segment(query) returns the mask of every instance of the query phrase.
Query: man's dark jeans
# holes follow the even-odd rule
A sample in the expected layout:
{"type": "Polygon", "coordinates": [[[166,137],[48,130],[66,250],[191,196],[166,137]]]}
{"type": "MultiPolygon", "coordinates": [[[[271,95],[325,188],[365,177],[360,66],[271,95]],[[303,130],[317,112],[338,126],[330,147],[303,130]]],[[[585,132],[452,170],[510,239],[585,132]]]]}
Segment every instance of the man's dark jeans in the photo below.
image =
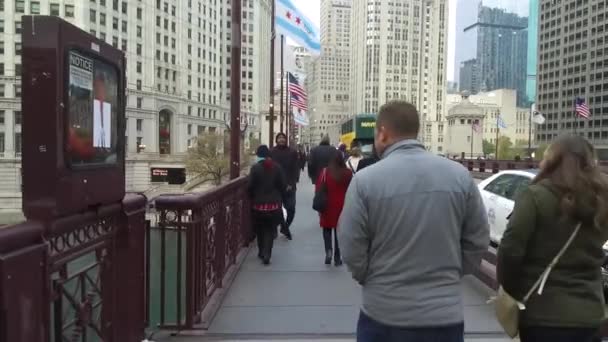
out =
{"type": "Polygon", "coordinates": [[[374,320],[361,311],[358,323],[357,332],[357,342],[452,342],[464,342],[464,323],[446,326],[417,328],[408,328],[396,327],[385,325],[374,320]]]}

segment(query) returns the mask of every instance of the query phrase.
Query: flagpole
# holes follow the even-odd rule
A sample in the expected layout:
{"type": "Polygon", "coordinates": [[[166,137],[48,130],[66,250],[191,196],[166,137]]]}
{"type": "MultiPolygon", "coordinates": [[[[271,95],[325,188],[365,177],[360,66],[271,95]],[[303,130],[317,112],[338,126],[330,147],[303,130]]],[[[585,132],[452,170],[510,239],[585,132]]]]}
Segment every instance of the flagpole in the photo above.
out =
{"type": "Polygon", "coordinates": [[[575,97],[574,104],[573,113],[575,121],[574,122],[574,133],[577,134],[578,126],[578,116],[576,110],[576,103],[577,99],[575,97]]]}
{"type": "Polygon", "coordinates": [[[499,133],[500,127],[499,129],[498,121],[500,117],[498,114],[496,124],[496,137],[495,156],[495,160],[500,160],[498,159],[499,145],[499,133]]]}
{"type": "Polygon", "coordinates": [[[529,115],[529,124],[528,149],[528,155],[531,159],[532,155],[531,145],[532,133],[532,117],[533,113],[532,108],[530,108],[529,115]]]}
{"type": "MultiPolygon", "coordinates": [[[[289,88],[287,85],[286,94],[286,104],[287,118],[289,118],[290,104],[290,95],[289,88]]],[[[289,130],[289,124],[287,121],[287,127],[286,131],[287,141],[289,145],[290,139],[289,140],[291,133],[289,130]]],[[[289,79],[289,77],[286,78],[289,79]]]]}
{"type": "Polygon", "coordinates": [[[273,147],[274,141],[274,110],[275,78],[276,78],[274,66],[275,66],[275,42],[276,30],[275,32],[276,6],[275,1],[273,0],[271,8],[272,9],[271,28],[270,53],[270,93],[269,116],[269,147],[273,147]]]}
{"type": "Polygon", "coordinates": [[[473,141],[474,137],[474,122],[472,119],[471,130],[471,159],[473,159],[473,155],[474,145],[473,141]]]}
{"type": "Polygon", "coordinates": [[[281,84],[280,88],[281,93],[280,106],[280,128],[281,132],[285,133],[284,128],[284,35],[281,35],[280,57],[281,59],[280,63],[281,67],[281,84]]]}

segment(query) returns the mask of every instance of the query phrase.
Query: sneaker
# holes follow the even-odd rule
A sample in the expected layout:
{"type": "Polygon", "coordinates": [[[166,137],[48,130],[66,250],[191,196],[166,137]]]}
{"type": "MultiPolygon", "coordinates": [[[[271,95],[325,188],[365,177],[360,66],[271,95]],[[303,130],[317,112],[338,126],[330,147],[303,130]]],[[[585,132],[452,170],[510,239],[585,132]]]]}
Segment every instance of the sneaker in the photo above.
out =
{"type": "Polygon", "coordinates": [[[325,264],[327,265],[331,265],[332,257],[332,252],[333,251],[330,250],[326,251],[325,264]]]}

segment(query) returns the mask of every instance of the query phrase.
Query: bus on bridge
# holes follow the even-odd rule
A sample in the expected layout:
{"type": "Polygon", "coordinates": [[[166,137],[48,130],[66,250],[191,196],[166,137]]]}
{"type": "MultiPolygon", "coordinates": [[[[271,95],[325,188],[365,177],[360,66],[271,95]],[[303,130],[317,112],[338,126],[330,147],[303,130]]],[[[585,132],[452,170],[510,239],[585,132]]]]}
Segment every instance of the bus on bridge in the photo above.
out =
{"type": "Polygon", "coordinates": [[[366,113],[364,114],[359,114],[344,120],[338,124],[340,129],[340,142],[346,145],[348,150],[355,146],[359,146],[365,155],[371,154],[374,141],[374,137],[376,122],[376,114],[370,114],[366,113]]]}

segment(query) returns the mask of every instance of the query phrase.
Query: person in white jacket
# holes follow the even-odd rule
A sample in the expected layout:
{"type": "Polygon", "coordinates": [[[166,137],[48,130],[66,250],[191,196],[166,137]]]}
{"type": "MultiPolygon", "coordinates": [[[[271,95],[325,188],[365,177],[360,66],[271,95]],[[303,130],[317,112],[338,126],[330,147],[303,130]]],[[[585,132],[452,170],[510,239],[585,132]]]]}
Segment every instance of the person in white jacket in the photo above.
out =
{"type": "Polygon", "coordinates": [[[351,155],[348,159],[346,163],[347,167],[354,173],[352,174],[356,173],[359,163],[363,158],[360,147],[356,146],[351,149],[351,155]]]}

